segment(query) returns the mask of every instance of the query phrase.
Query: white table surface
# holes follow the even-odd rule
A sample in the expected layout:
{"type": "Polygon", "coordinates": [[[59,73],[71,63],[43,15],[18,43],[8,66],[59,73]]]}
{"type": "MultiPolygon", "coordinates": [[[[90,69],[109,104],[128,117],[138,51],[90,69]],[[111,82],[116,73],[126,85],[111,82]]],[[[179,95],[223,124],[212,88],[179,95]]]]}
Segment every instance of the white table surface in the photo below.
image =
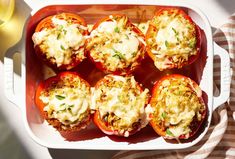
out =
{"type": "MultiPolygon", "coordinates": [[[[10,22],[6,25],[0,28],[0,95],[0,159],[4,158],[15,159],[21,158],[24,159],[30,158],[37,159],[48,159],[52,158],[57,159],[67,158],[71,159],[75,158],[84,159],[82,158],[91,159],[93,158],[100,159],[110,158],[115,151],[100,151],[78,150],[62,150],[48,149],[39,145],[32,140],[28,135],[25,129],[23,124],[22,117],[20,109],[13,104],[8,101],[5,97],[3,89],[3,58],[6,50],[10,47],[14,45],[20,39],[24,23],[26,19],[29,15],[31,10],[24,2],[23,0],[16,0],[16,5],[14,14],[10,22]]],[[[235,0],[184,0],[200,8],[208,17],[211,24],[213,28],[217,28],[222,25],[229,16],[230,15],[235,12],[235,0]]],[[[20,68],[16,66],[15,71],[16,75],[15,78],[19,78],[20,72],[20,68]]],[[[20,93],[19,83],[15,83],[16,93],[20,93]]],[[[15,58],[18,64],[20,60],[20,56],[16,56],[15,58]]]]}

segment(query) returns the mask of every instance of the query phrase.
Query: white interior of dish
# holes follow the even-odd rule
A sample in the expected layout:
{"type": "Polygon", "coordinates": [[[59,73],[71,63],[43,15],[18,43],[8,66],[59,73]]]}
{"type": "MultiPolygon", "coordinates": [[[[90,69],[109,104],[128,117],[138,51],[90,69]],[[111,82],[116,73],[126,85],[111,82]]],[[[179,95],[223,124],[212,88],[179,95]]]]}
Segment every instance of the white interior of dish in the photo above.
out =
{"type": "MultiPolygon", "coordinates": [[[[40,76],[40,72],[36,73],[32,71],[26,73],[26,69],[25,62],[27,65],[28,60],[25,54],[23,54],[23,59],[26,60],[22,65],[23,70],[22,75],[24,79],[24,86],[26,83],[27,91],[25,86],[26,97],[25,106],[23,109],[23,116],[25,120],[25,124],[28,131],[30,135],[35,141],[44,146],[52,148],[86,149],[90,149],[123,150],[131,149],[136,150],[167,149],[180,149],[192,146],[201,140],[207,131],[208,127],[210,123],[212,111],[213,91],[213,49],[212,42],[211,29],[207,19],[198,9],[179,2],[174,4],[174,6],[180,6],[187,11],[190,16],[196,23],[204,31],[206,40],[203,46],[203,50],[206,57],[206,62],[202,72],[199,72],[202,74],[200,84],[201,89],[207,94],[208,100],[207,104],[208,106],[208,121],[206,127],[202,133],[195,139],[191,142],[183,143],[172,143],[166,142],[163,138],[158,136],[148,139],[148,131],[153,131],[148,128],[141,133],[143,134],[134,136],[129,139],[119,139],[122,141],[114,141],[118,138],[110,138],[102,133],[96,128],[92,125],[86,130],[74,136],[80,135],[82,137],[78,140],[74,141],[67,141],[52,127],[47,124],[47,122],[43,121],[34,103],[35,84],[36,86],[38,81],[38,76],[40,76]],[[141,140],[137,138],[141,136],[141,140]]],[[[106,11],[104,5],[92,5],[87,9],[77,13],[87,18],[91,18],[96,15],[95,19],[100,19],[97,17],[107,15],[114,12],[119,13],[124,13],[129,16],[131,20],[135,21],[139,19],[133,19],[142,9],[146,10],[146,17],[152,18],[151,9],[155,7],[158,8],[164,6],[170,6],[171,2],[167,1],[164,2],[154,2],[144,5],[136,2],[132,2],[132,4],[140,4],[139,6],[141,9],[135,8],[135,9],[130,6],[131,12],[123,10],[113,11],[106,11]],[[103,10],[101,9],[96,10],[97,6],[103,8],[103,10]]],[[[195,65],[199,69],[202,65],[199,59],[195,65]]],[[[33,64],[35,59],[30,59],[33,64]]],[[[109,2],[111,4],[115,2],[109,2]]],[[[76,6],[79,7],[80,4],[76,6]]]]}

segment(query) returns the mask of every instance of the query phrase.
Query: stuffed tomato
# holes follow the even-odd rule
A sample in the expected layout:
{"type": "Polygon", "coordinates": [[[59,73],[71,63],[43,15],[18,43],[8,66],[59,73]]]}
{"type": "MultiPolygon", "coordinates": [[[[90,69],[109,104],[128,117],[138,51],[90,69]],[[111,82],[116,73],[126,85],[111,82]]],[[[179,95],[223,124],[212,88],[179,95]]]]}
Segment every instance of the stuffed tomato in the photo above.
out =
{"type": "Polygon", "coordinates": [[[123,15],[110,15],[110,16],[100,20],[94,26],[90,34],[90,38],[87,41],[86,48],[91,59],[95,63],[97,68],[107,73],[111,73],[119,75],[130,74],[136,67],[140,65],[140,61],[144,58],[145,52],[145,47],[144,36],[142,32],[133,24],[129,20],[127,16],[123,15]]]}
{"type": "Polygon", "coordinates": [[[85,21],[79,15],[71,13],[63,13],[54,15],[47,17],[41,21],[40,21],[35,30],[35,32],[32,37],[34,44],[36,54],[49,66],[56,70],[69,70],[73,68],[79,64],[85,57],[85,51],[84,47],[87,35],[88,35],[87,27],[85,21]]]}
{"type": "Polygon", "coordinates": [[[72,72],[63,72],[40,83],[36,91],[35,102],[40,111],[43,116],[48,122],[51,125],[55,128],[60,131],[69,132],[78,131],[86,127],[90,122],[91,117],[90,108],[90,85],[84,80],[76,73],[72,72]]]}
{"type": "Polygon", "coordinates": [[[193,63],[199,56],[201,45],[201,40],[200,29],[185,12],[180,9],[176,8],[164,8],[157,11],[149,24],[149,27],[146,34],[146,44],[148,54],[154,62],[155,66],[160,70],[170,69],[175,68],[181,68],[186,65],[193,63]]]}
{"type": "Polygon", "coordinates": [[[178,74],[169,75],[164,77],[157,82],[154,86],[152,92],[152,96],[150,102],[150,104],[153,110],[153,113],[151,113],[151,119],[150,123],[153,128],[159,135],[169,139],[187,139],[193,136],[199,129],[201,125],[206,117],[207,112],[207,108],[203,100],[202,96],[202,92],[198,85],[194,81],[187,77],[178,74]]]}
{"type": "Polygon", "coordinates": [[[95,110],[94,118],[94,122],[100,130],[109,135],[114,135],[127,137],[135,133],[148,124],[149,120],[149,114],[151,107],[147,105],[149,100],[148,89],[143,90],[141,86],[135,81],[134,77],[125,77],[114,75],[107,75],[97,83],[94,90],[92,94],[91,109],[95,110]]]}

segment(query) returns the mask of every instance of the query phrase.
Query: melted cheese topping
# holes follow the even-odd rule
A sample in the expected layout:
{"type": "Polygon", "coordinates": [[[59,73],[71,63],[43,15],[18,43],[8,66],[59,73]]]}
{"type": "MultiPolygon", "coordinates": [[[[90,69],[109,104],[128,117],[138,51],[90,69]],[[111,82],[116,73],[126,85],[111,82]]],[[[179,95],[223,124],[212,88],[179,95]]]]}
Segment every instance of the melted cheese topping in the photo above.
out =
{"type": "Polygon", "coordinates": [[[144,39],[135,32],[133,30],[131,26],[127,26],[127,17],[123,17],[118,19],[110,16],[111,21],[106,21],[101,23],[97,28],[92,31],[90,35],[90,39],[88,43],[87,48],[90,52],[90,54],[95,61],[103,63],[109,71],[115,71],[119,69],[123,69],[129,67],[134,67],[139,64],[135,61],[140,57],[144,57],[144,51],[139,49],[140,45],[144,45],[144,39]]]}
{"type": "Polygon", "coordinates": [[[55,27],[51,29],[44,28],[42,31],[34,33],[32,39],[34,43],[35,46],[38,45],[43,53],[46,54],[47,59],[53,60],[52,61],[52,62],[57,64],[57,68],[58,67],[62,65],[70,64],[72,60],[72,56],[76,55],[76,58],[81,59],[81,60],[85,58],[84,53],[84,48],[81,46],[84,46],[85,42],[85,38],[82,33],[83,31],[87,29],[86,27],[78,24],[74,24],[69,22],[65,20],[59,19],[54,16],[52,19],[52,23],[55,27]]]}
{"type": "Polygon", "coordinates": [[[137,87],[137,83],[134,79],[134,77],[125,77],[119,76],[109,75],[104,77],[104,81],[100,84],[98,88],[96,88],[92,94],[92,102],[91,109],[95,109],[99,111],[102,119],[107,121],[113,130],[118,130],[120,134],[129,135],[128,132],[134,129],[134,124],[138,125],[142,128],[148,124],[149,119],[148,119],[150,111],[151,111],[150,106],[145,107],[148,100],[148,91],[146,88],[142,93],[139,87],[137,87]]]}
{"type": "Polygon", "coordinates": [[[153,31],[151,36],[147,41],[147,45],[149,45],[153,54],[154,54],[156,59],[155,62],[156,67],[162,70],[173,64],[179,68],[183,62],[187,61],[190,56],[197,54],[197,49],[196,45],[197,41],[196,34],[196,28],[194,24],[193,24],[181,14],[179,14],[176,9],[173,13],[169,13],[168,11],[164,11],[163,14],[154,17],[150,23],[156,27],[157,31],[155,32],[153,31]]]}
{"type": "Polygon", "coordinates": [[[64,125],[72,127],[75,126],[80,123],[84,119],[85,119],[89,112],[90,98],[90,90],[85,83],[78,78],[80,77],[72,78],[68,77],[64,77],[64,78],[53,86],[53,85],[46,90],[41,93],[40,98],[46,106],[44,108],[44,112],[45,110],[48,114],[49,119],[53,119],[53,118],[58,120],[64,125]]]}
{"type": "Polygon", "coordinates": [[[201,99],[197,97],[202,94],[198,93],[191,89],[192,85],[190,81],[183,79],[175,79],[173,78],[163,81],[158,91],[157,101],[151,106],[155,108],[154,117],[157,117],[153,119],[159,125],[163,125],[164,129],[166,132],[166,136],[170,138],[177,138],[182,135],[186,135],[186,138],[189,137],[189,133],[191,132],[190,125],[192,121],[196,118],[198,122],[202,120],[201,114],[205,109],[205,104],[199,100],[201,99]]]}

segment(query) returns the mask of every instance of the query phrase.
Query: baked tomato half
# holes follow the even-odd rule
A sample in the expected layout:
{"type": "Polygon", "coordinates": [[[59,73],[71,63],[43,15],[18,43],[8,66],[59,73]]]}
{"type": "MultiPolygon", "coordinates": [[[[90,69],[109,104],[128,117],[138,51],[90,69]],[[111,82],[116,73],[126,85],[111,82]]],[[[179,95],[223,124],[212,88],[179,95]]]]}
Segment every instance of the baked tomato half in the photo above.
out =
{"type": "Polygon", "coordinates": [[[183,10],[176,8],[164,8],[156,12],[154,16],[151,20],[146,34],[146,49],[148,54],[154,62],[155,66],[161,71],[167,69],[177,68],[181,68],[186,65],[193,63],[199,56],[201,45],[201,36],[200,29],[193,21],[183,10]]]}
{"type": "Polygon", "coordinates": [[[207,111],[207,107],[203,100],[202,96],[202,92],[199,86],[194,81],[189,78],[182,75],[177,74],[173,74],[164,77],[157,82],[154,86],[152,92],[152,96],[150,102],[151,108],[152,106],[153,111],[150,116],[151,120],[150,123],[154,130],[161,136],[168,139],[187,139],[193,136],[199,129],[201,125],[206,117],[207,111]]]}
{"type": "Polygon", "coordinates": [[[149,100],[148,89],[143,90],[140,84],[136,82],[133,76],[124,77],[115,75],[108,75],[99,81],[98,81],[92,94],[91,109],[95,110],[94,118],[94,122],[100,130],[109,135],[114,135],[127,137],[135,133],[148,124],[149,120],[149,111],[151,107],[147,105],[149,100]]]}
{"type": "Polygon", "coordinates": [[[79,15],[71,13],[63,13],[54,15],[47,17],[40,21],[35,30],[35,32],[32,37],[34,44],[36,54],[49,66],[56,70],[69,70],[73,68],[79,64],[85,57],[85,51],[84,47],[86,39],[85,37],[88,33],[87,27],[85,21],[79,15]]]}
{"type": "Polygon", "coordinates": [[[35,102],[40,111],[43,116],[48,122],[51,125],[55,128],[60,131],[67,132],[79,131],[81,129],[85,128],[90,122],[91,117],[90,112],[90,96],[91,94],[90,89],[90,85],[75,72],[62,72],[57,75],[46,80],[41,82],[40,83],[36,91],[35,102]]]}
{"type": "Polygon", "coordinates": [[[87,51],[90,58],[95,64],[97,68],[98,68],[106,73],[112,73],[117,75],[121,75],[130,74],[136,67],[140,65],[141,60],[144,58],[145,52],[145,47],[144,36],[142,32],[133,24],[130,21],[126,15],[111,15],[104,18],[97,22],[93,27],[90,34],[90,38],[88,38],[86,46],[87,51]]]}

